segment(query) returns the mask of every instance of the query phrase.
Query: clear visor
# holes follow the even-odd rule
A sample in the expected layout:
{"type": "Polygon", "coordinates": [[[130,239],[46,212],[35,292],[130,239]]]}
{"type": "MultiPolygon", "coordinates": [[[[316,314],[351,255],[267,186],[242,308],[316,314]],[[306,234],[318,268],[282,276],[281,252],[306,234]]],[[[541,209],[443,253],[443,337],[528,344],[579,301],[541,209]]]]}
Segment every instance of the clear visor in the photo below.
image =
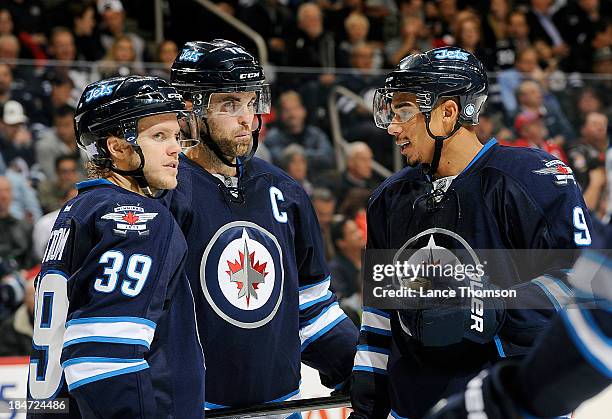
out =
{"type": "Polygon", "coordinates": [[[377,89],[373,101],[373,116],[377,127],[387,129],[393,123],[405,123],[421,112],[417,102],[416,94],[407,92],[397,91],[389,91],[385,89],[377,89]]]}
{"type": "Polygon", "coordinates": [[[177,113],[177,118],[180,130],[178,141],[183,151],[195,146],[199,143],[199,130],[196,116],[193,112],[181,111],[177,113]]]}
{"type": "Polygon", "coordinates": [[[231,89],[224,89],[223,91],[207,92],[199,92],[192,95],[191,100],[194,112],[201,113],[202,117],[210,118],[223,117],[234,117],[263,114],[269,113],[271,106],[271,96],[269,84],[253,86],[251,90],[242,86],[231,89]]]}

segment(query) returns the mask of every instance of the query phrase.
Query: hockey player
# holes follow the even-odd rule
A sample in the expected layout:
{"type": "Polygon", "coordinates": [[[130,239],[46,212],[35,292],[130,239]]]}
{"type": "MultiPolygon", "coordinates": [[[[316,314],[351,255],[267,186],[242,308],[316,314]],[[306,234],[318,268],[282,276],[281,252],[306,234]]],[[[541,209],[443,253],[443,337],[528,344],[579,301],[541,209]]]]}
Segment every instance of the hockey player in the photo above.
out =
{"type": "Polygon", "coordinates": [[[180,147],[197,142],[197,128],[180,95],[169,83],[159,78],[132,76],[107,79],[88,85],[81,96],[75,115],[75,126],[78,144],[90,157],[90,180],[77,184],[78,195],[63,207],[55,223],[37,282],[33,342],[34,353],[30,360],[28,394],[31,402],[29,413],[38,418],[42,406],[50,416],[56,419],[63,405],[64,417],[129,418],[203,418],[204,386],[204,359],[197,335],[193,297],[183,268],[187,246],[181,230],[166,207],[155,198],[162,190],[175,188],[180,147]]]}
{"type": "Polygon", "coordinates": [[[329,291],[330,277],[325,263],[319,226],[309,198],[301,187],[283,171],[253,156],[257,146],[262,114],[270,111],[270,93],[263,70],[254,57],[237,44],[222,39],[209,42],[189,42],[184,45],[171,69],[171,81],[193,106],[193,111],[199,118],[201,143],[182,156],[177,189],[170,194],[170,207],[186,236],[188,244],[187,275],[195,291],[197,317],[207,364],[206,408],[246,406],[258,403],[299,398],[300,360],[317,369],[324,385],[333,388],[350,377],[358,331],[339,307],[335,296],[329,291]]]}
{"type": "Polygon", "coordinates": [[[385,87],[377,90],[374,100],[374,116],[377,126],[388,130],[411,166],[390,177],[373,193],[368,210],[368,249],[398,249],[445,248],[472,255],[475,249],[497,249],[494,263],[488,263],[483,287],[513,289],[521,301],[541,310],[505,309],[508,302],[502,298],[489,298],[483,311],[474,299],[466,307],[390,310],[364,309],[360,339],[355,361],[352,391],[353,417],[382,418],[390,413],[396,417],[420,417],[440,398],[458,391],[483,368],[504,358],[525,355],[539,333],[546,327],[567,288],[562,281],[542,274],[572,267],[573,258],[544,260],[547,252],[534,250],[517,261],[514,249],[572,249],[589,245],[591,241],[588,213],[571,171],[563,162],[540,150],[509,148],[498,145],[493,138],[482,147],[474,132],[480,110],[487,97],[488,81],[483,65],[471,53],[449,46],[406,57],[386,79],[385,87]]]}
{"type": "Polygon", "coordinates": [[[468,419],[474,417],[485,419],[511,419],[558,416],[574,410],[583,402],[593,397],[612,383],[612,293],[609,283],[612,276],[612,260],[594,251],[585,251],[574,267],[571,284],[576,287],[579,295],[594,295],[598,301],[585,306],[571,305],[560,312],[533,351],[523,362],[511,361],[502,362],[482,372],[470,381],[462,392],[440,402],[426,418],[431,419],[468,419]]]}

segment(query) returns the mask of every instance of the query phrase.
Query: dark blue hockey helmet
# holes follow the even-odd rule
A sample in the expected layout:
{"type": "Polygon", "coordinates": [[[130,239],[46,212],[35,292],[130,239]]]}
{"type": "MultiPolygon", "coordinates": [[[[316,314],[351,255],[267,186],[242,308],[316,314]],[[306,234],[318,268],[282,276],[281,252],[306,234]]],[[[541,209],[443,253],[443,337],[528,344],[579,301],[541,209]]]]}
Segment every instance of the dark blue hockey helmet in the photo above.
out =
{"type": "Polygon", "coordinates": [[[186,109],[185,104],[180,93],[166,81],[156,77],[129,76],[106,79],[89,84],[85,89],[78,103],[74,119],[76,136],[79,147],[85,150],[91,162],[96,165],[129,176],[135,177],[142,188],[149,188],[143,173],[144,157],[138,145],[138,121],[144,117],[166,113],[176,113],[181,133],[178,139],[183,149],[197,144],[199,135],[194,115],[186,109]],[[112,135],[125,139],[140,156],[140,168],[129,171],[118,170],[114,165],[106,146],[106,139],[112,135]]]}
{"type": "Polygon", "coordinates": [[[405,57],[393,71],[387,77],[383,88],[377,89],[374,101],[374,115],[376,126],[386,129],[393,122],[406,122],[406,117],[412,117],[415,113],[408,113],[396,112],[392,105],[393,95],[399,92],[414,94],[420,112],[426,114],[432,111],[439,99],[455,97],[459,99],[460,110],[459,123],[469,125],[478,125],[478,117],[488,93],[488,78],[483,64],[472,54],[460,48],[454,47],[443,47],[405,57]]]}
{"type": "Polygon", "coordinates": [[[180,51],[171,68],[171,83],[184,95],[185,99],[192,102],[194,112],[208,129],[200,131],[202,142],[207,145],[223,163],[229,166],[236,166],[241,163],[234,164],[223,154],[215,142],[210,136],[206,119],[222,116],[254,115],[256,119],[252,127],[253,144],[248,155],[240,157],[242,162],[250,159],[257,149],[258,137],[261,126],[261,114],[270,113],[271,97],[270,88],[265,79],[264,71],[256,58],[239,45],[233,42],[221,39],[216,39],[210,42],[200,41],[187,42],[180,51]],[[253,97],[243,101],[238,97],[245,92],[254,92],[253,97]]]}
{"type": "Polygon", "coordinates": [[[488,94],[488,78],[483,64],[472,54],[460,48],[454,47],[444,47],[405,57],[387,77],[384,87],[376,90],[373,105],[374,120],[378,127],[386,129],[393,123],[405,123],[421,112],[425,118],[425,126],[429,135],[435,142],[434,154],[431,162],[422,164],[424,171],[430,177],[436,174],[444,141],[452,136],[464,125],[477,125],[480,112],[488,94]],[[430,127],[431,112],[441,98],[459,98],[459,115],[454,127],[448,135],[441,136],[432,134],[430,127]]]}

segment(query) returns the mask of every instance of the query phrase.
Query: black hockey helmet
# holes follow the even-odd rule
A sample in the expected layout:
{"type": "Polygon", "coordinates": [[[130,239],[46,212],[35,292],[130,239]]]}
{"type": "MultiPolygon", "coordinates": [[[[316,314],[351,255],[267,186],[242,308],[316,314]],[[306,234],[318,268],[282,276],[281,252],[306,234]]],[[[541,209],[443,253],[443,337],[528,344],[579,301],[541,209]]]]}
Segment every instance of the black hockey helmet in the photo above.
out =
{"type": "Polygon", "coordinates": [[[135,177],[143,189],[149,188],[143,173],[144,157],[137,143],[139,118],[164,113],[176,113],[181,130],[180,142],[182,147],[188,147],[197,144],[198,140],[197,124],[192,113],[186,110],[181,94],[165,80],[156,77],[129,76],[106,79],[89,84],[85,89],[78,103],[74,118],[77,143],[85,151],[93,164],[110,169],[118,173],[135,177]],[[141,161],[139,169],[126,171],[115,168],[104,142],[109,135],[114,135],[125,139],[140,156],[141,161]]]}
{"type": "Polygon", "coordinates": [[[393,98],[396,93],[406,93],[413,94],[419,111],[424,114],[428,133],[436,142],[436,151],[429,169],[430,175],[436,172],[443,141],[451,136],[463,125],[477,125],[480,112],[488,94],[488,78],[483,64],[472,54],[460,48],[454,47],[441,47],[422,53],[406,56],[387,77],[383,88],[377,89],[373,105],[374,120],[377,126],[386,129],[392,122],[406,122],[417,113],[409,111],[405,112],[392,105],[393,98]],[[440,98],[459,98],[460,114],[454,130],[447,136],[436,136],[431,133],[429,125],[430,114],[440,98]]]}
{"type": "MultiPolygon", "coordinates": [[[[241,159],[243,162],[251,158],[257,149],[259,131],[261,127],[261,114],[270,113],[271,98],[269,85],[266,83],[264,71],[256,59],[241,46],[230,41],[218,39],[209,42],[199,41],[187,42],[183,47],[172,65],[171,74],[171,82],[193,105],[193,111],[207,125],[206,118],[222,115],[238,116],[242,113],[254,114],[257,118],[257,126],[253,132],[253,145],[249,154],[241,159]],[[255,97],[253,102],[247,105],[234,107],[230,110],[213,106],[215,95],[225,95],[234,92],[255,92],[255,97]]],[[[202,130],[201,135],[203,140],[224,164],[231,166],[238,166],[228,160],[207,133],[202,130]]]]}

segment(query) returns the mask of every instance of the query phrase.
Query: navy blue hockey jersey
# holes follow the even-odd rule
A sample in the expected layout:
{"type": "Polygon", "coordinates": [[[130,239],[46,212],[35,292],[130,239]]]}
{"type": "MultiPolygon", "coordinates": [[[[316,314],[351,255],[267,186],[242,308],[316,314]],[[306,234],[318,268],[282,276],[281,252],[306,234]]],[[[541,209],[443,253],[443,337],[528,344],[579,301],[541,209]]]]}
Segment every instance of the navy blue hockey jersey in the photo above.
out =
{"type": "MultiPolygon", "coordinates": [[[[572,249],[590,245],[591,239],[588,212],[571,171],[563,162],[540,150],[503,147],[492,138],[458,177],[441,179],[435,182],[435,189],[445,191],[443,195],[430,194],[432,187],[419,168],[406,168],[390,178],[374,192],[368,207],[368,249],[399,249],[406,244],[415,249],[426,247],[431,242],[448,249],[501,249],[495,264],[486,269],[492,283],[502,288],[511,288],[550,309],[532,310],[506,310],[505,319],[494,339],[486,343],[478,343],[465,339],[458,344],[442,347],[424,347],[402,331],[398,312],[364,308],[359,344],[354,367],[355,374],[370,382],[376,382],[376,395],[371,395],[379,410],[388,411],[399,417],[419,417],[440,398],[463,388],[469,379],[490,363],[505,357],[523,355],[529,350],[538,334],[548,326],[550,318],[560,306],[558,299],[567,295],[568,288],[561,279],[539,272],[545,252],[533,251],[530,258],[514,260],[511,249],[572,249]]],[[[571,267],[574,259],[549,261],[555,272],[571,267]]]]}
{"type": "Polygon", "coordinates": [[[344,381],[350,374],[359,332],[339,307],[335,297],[329,290],[330,278],[325,262],[320,228],[308,196],[300,186],[283,171],[257,158],[251,159],[242,167],[236,189],[228,188],[222,180],[206,171],[185,156],[181,156],[177,189],[169,193],[171,210],[184,232],[188,243],[187,274],[194,290],[198,323],[207,364],[206,407],[244,406],[299,397],[300,360],[317,369],[325,385],[332,387],[344,381]]]}
{"type": "Polygon", "coordinates": [[[37,282],[33,344],[34,352],[30,362],[28,393],[30,399],[71,398],[68,417],[203,418],[204,388],[204,363],[202,350],[198,341],[193,299],[184,268],[187,246],[183,235],[167,208],[156,200],[133,193],[104,180],[99,179],[78,183],[79,194],[62,208],[55,223],[37,282]]]}

